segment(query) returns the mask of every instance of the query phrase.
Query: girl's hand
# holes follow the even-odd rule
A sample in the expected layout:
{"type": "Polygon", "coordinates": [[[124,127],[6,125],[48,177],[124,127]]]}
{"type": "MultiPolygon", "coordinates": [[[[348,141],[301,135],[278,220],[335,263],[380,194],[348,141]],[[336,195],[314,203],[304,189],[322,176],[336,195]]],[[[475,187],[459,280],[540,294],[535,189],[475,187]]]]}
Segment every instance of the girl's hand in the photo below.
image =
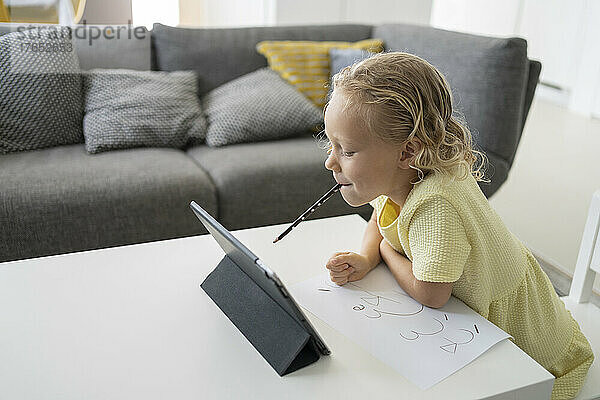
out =
{"type": "Polygon", "coordinates": [[[331,280],[338,285],[343,285],[349,282],[356,281],[361,279],[377,265],[371,265],[368,259],[363,255],[352,252],[337,252],[331,256],[326,264],[326,268],[330,271],[331,280]]]}

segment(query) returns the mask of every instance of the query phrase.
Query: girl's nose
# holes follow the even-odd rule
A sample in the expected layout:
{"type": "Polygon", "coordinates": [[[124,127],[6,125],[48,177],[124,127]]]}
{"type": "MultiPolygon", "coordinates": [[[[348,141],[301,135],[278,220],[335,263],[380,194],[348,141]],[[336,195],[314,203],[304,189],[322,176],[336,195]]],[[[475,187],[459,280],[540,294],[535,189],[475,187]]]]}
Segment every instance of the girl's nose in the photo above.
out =
{"type": "Polygon", "coordinates": [[[327,158],[325,162],[325,168],[331,171],[339,172],[340,170],[339,165],[333,154],[333,152],[329,152],[327,158]]]}

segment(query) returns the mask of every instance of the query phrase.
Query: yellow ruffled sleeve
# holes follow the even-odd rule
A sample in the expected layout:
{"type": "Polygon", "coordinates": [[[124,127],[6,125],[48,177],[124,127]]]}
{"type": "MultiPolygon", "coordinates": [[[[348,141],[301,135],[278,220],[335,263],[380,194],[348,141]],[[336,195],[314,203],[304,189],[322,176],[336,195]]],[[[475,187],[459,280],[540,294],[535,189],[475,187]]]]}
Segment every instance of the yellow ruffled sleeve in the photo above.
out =
{"type": "Polygon", "coordinates": [[[381,195],[368,203],[373,207],[377,214],[378,215],[380,215],[381,210],[386,201],[387,197],[388,196],[381,195]]]}
{"type": "Polygon", "coordinates": [[[455,282],[460,278],[471,249],[464,226],[458,213],[449,201],[439,196],[425,199],[415,210],[410,222],[408,232],[409,244],[412,256],[412,266],[413,274],[418,280],[432,282],[455,282]]]}

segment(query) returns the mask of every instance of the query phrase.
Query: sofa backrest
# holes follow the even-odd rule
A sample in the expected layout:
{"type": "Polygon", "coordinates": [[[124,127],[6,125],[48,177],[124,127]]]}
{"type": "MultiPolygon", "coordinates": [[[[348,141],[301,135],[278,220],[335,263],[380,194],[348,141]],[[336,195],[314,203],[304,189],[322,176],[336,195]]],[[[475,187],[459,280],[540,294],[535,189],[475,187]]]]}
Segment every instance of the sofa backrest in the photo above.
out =
{"type": "MultiPolygon", "coordinates": [[[[81,25],[72,27],[73,44],[79,60],[80,68],[86,70],[97,68],[114,69],[118,68],[138,70],[151,70],[151,32],[144,27],[134,27],[126,25],[105,25],[101,26],[95,25],[81,25]]],[[[41,24],[15,23],[0,24],[0,36],[26,28],[40,28],[48,25],[41,24]]]]}
{"type": "Polygon", "coordinates": [[[201,95],[228,81],[267,65],[265,58],[256,51],[256,43],[266,40],[357,41],[372,37],[372,26],[364,25],[335,25],[260,27],[218,29],[189,29],[175,28],[155,23],[152,32],[152,42],[155,68],[163,71],[188,70],[197,71],[199,79],[199,91],[201,95]]]}
{"type": "Polygon", "coordinates": [[[134,27],[125,25],[118,25],[114,26],[95,26],[77,27],[74,32],[74,42],[82,70],[89,70],[95,68],[114,69],[119,68],[137,70],[150,70],[152,57],[151,52],[151,32],[141,26],[134,27]]]}

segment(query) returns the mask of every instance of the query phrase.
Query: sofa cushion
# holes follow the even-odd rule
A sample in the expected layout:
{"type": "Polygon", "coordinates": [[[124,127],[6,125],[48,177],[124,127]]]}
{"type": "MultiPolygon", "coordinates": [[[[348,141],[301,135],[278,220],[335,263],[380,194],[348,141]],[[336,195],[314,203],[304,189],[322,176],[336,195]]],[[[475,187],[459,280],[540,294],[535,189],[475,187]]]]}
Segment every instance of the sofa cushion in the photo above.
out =
{"type": "MultiPolygon", "coordinates": [[[[331,172],[325,169],[324,164],[327,155],[312,136],[248,144],[239,144],[217,148],[199,146],[188,149],[188,153],[205,170],[209,173],[218,189],[219,209],[219,219],[227,229],[234,229],[290,222],[296,218],[335,184],[331,172]]],[[[369,216],[373,209],[369,205],[358,208],[353,208],[346,204],[340,195],[335,195],[310,217],[316,218],[360,212],[364,216],[369,216]]]]}
{"type": "Polygon", "coordinates": [[[65,144],[79,143],[83,141],[82,128],[82,101],[81,80],[77,58],[74,53],[68,28],[56,27],[50,29],[44,28],[22,32],[14,32],[0,37],[0,153],[29,150],[65,144]]]}
{"type": "Polygon", "coordinates": [[[344,68],[369,57],[374,54],[366,50],[350,48],[332,48],[329,50],[330,68],[330,77],[341,71],[344,68]]]}
{"type": "Polygon", "coordinates": [[[0,156],[0,205],[0,261],[4,261],[185,236],[206,232],[188,208],[190,201],[194,200],[216,217],[217,208],[215,188],[207,174],[182,151],[170,149],[138,149],[89,155],[82,144],[16,153],[0,156]]]}
{"type": "Polygon", "coordinates": [[[4,22],[0,24],[0,36],[2,36],[14,32],[18,32],[34,28],[42,28],[50,26],[57,26],[55,25],[43,24],[37,23],[33,23],[11,22],[4,22]]]}
{"type": "Polygon", "coordinates": [[[203,99],[202,103],[208,122],[208,129],[205,142],[210,146],[219,146],[238,143],[285,138],[315,129],[323,120],[322,112],[301,94],[269,68],[264,68],[235,79],[209,92],[203,99]]]}
{"type": "Polygon", "coordinates": [[[203,29],[175,28],[156,23],[153,28],[152,35],[156,69],[165,71],[192,70],[199,72],[199,93],[202,95],[226,82],[268,65],[265,58],[256,52],[256,43],[266,40],[305,40],[358,41],[371,37],[372,26],[364,25],[336,25],[238,28],[219,29],[209,28],[203,29]]]}
{"type": "Polygon", "coordinates": [[[196,77],[194,72],[188,71],[171,72],[95,69],[84,73],[85,110],[84,123],[84,133],[87,152],[91,153],[136,147],[166,147],[183,148],[192,137],[197,141],[204,140],[206,133],[206,122],[201,110],[196,88],[196,77]]]}
{"type": "Polygon", "coordinates": [[[82,71],[98,68],[109,69],[107,68],[142,70],[151,70],[151,34],[145,27],[128,25],[106,26],[94,26],[87,25],[74,27],[73,38],[82,71]]]}
{"type": "Polygon", "coordinates": [[[18,29],[17,28],[16,24],[2,23],[0,25],[0,36],[2,36],[12,32],[14,32],[18,29]]]}
{"type": "Polygon", "coordinates": [[[326,101],[327,89],[330,71],[329,50],[333,48],[349,48],[375,52],[382,52],[384,43],[378,39],[368,39],[352,43],[348,42],[330,41],[263,41],[257,44],[257,51],[266,57],[271,69],[277,71],[280,75],[314,103],[318,107],[322,109],[326,101]]]}
{"type": "Polygon", "coordinates": [[[328,99],[329,99],[333,90],[333,84],[332,80],[333,76],[339,72],[344,68],[375,54],[365,50],[349,48],[347,49],[333,48],[329,50],[330,70],[328,93],[328,99]]]}
{"type": "Polygon", "coordinates": [[[527,58],[527,45],[525,40],[520,38],[501,39],[435,29],[430,27],[399,24],[376,26],[373,34],[386,42],[386,50],[410,52],[423,58],[438,68],[446,77],[453,91],[454,104],[463,114],[478,143],[485,152],[489,151],[506,161],[511,161],[516,149],[520,137],[528,78],[529,62],[527,58]]]}

